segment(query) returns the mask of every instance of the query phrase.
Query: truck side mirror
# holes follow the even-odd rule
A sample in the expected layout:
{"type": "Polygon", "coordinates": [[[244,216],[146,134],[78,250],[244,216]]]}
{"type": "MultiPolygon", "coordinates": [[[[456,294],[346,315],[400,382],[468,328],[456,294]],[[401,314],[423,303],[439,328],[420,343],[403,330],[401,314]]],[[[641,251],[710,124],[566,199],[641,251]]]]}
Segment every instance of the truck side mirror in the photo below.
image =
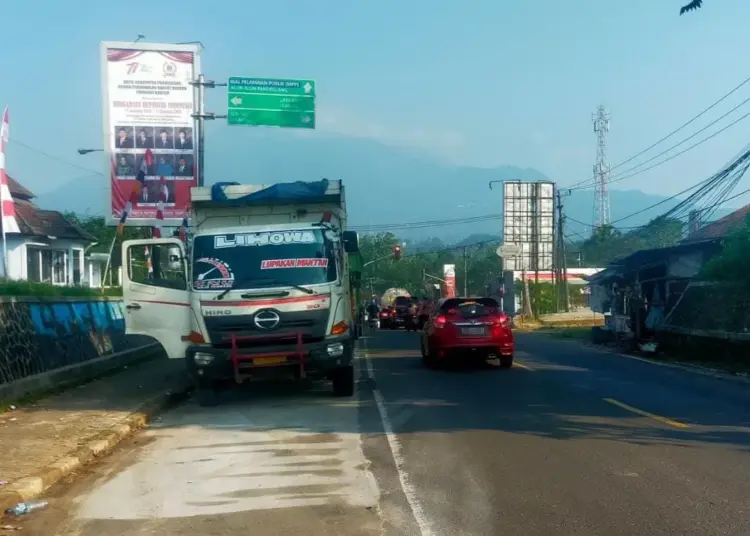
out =
{"type": "Polygon", "coordinates": [[[168,250],[168,265],[170,270],[182,271],[183,267],[183,259],[181,251],[179,247],[170,247],[168,250]]]}
{"type": "Polygon", "coordinates": [[[342,234],[344,245],[344,249],[346,253],[354,253],[359,252],[359,244],[358,233],[355,231],[344,231],[342,234]]]}

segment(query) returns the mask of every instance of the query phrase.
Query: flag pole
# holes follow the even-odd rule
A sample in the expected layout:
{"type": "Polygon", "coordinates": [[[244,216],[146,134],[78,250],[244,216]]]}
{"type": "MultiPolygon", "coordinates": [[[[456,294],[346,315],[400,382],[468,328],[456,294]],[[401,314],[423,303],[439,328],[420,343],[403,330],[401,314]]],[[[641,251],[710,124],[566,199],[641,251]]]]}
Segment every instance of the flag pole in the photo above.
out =
{"type": "Polygon", "coordinates": [[[107,276],[111,268],[111,262],[112,256],[116,242],[118,237],[117,231],[114,236],[109,249],[109,253],[106,264],[104,273],[102,278],[101,285],[100,289],[103,294],[104,292],[104,288],[107,276]]]}
{"type": "MultiPolygon", "coordinates": [[[[2,173],[3,182],[6,184],[6,188],[10,188],[7,184],[7,176],[5,162],[6,139],[8,139],[8,107],[6,106],[3,114],[0,141],[2,144],[1,151],[2,165],[0,168],[0,173],[2,173]]],[[[7,240],[6,231],[7,233],[4,205],[4,200],[0,195],[0,225],[2,229],[3,267],[4,268],[3,277],[9,279],[8,267],[7,240]]]]}

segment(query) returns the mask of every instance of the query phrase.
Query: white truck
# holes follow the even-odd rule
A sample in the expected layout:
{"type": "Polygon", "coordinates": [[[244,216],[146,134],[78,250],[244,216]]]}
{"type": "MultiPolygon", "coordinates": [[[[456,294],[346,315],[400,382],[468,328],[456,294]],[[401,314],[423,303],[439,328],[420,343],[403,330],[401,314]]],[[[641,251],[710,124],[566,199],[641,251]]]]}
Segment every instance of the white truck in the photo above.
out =
{"type": "Polygon", "coordinates": [[[217,391],[225,384],[282,376],[304,378],[326,377],[332,381],[334,394],[348,397],[354,394],[353,347],[357,333],[347,254],[358,251],[357,233],[346,231],[347,214],[342,180],[323,180],[316,182],[281,183],[273,185],[243,185],[224,183],[191,189],[192,238],[186,244],[177,238],[129,240],[122,243],[123,283],[127,333],[149,335],[160,342],[170,358],[183,359],[196,385],[199,401],[203,405],[215,404],[217,391]]]}

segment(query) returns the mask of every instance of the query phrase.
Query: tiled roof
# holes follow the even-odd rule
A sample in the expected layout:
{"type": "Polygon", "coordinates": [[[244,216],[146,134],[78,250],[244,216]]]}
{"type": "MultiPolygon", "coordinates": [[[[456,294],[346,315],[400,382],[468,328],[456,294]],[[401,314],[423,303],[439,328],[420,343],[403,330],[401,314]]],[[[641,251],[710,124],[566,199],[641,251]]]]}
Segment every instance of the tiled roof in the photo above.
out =
{"type": "Polygon", "coordinates": [[[700,229],[688,237],[684,242],[690,242],[709,239],[726,237],[731,231],[744,225],[747,217],[750,213],[750,205],[748,205],[700,229]]]}
{"type": "Polygon", "coordinates": [[[29,201],[35,197],[33,193],[23,186],[10,176],[7,176],[8,186],[11,194],[14,200],[22,200],[29,201]]]}
{"type": "Polygon", "coordinates": [[[74,222],[69,220],[61,213],[57,211],[40,209],[30,201],[34,198],[34,194],[12,178],[8,176],[8,186],[14,201],[17,222],[22,235],[28,236],[49,237],[95,242],[96,238],[84,230],[74,222]]]}

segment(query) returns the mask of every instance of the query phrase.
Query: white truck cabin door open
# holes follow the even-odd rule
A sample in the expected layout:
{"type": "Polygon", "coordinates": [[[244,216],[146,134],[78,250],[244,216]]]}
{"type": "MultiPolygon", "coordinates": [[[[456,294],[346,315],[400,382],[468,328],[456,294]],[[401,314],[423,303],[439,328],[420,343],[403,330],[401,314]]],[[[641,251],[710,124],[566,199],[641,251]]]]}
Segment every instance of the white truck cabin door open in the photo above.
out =
{"type": "Polygon", "coordinates": [[[145,239],[125,241],[122,245],[123,280],[122,282],[126,333],[132,335],[145,335],[155,338],[164,348],[169,358],[184,358],[186,348],[190,343],[184,339],[189,334],[191,326],[190,293],[185,248],[179,239],[145,239]]]}

